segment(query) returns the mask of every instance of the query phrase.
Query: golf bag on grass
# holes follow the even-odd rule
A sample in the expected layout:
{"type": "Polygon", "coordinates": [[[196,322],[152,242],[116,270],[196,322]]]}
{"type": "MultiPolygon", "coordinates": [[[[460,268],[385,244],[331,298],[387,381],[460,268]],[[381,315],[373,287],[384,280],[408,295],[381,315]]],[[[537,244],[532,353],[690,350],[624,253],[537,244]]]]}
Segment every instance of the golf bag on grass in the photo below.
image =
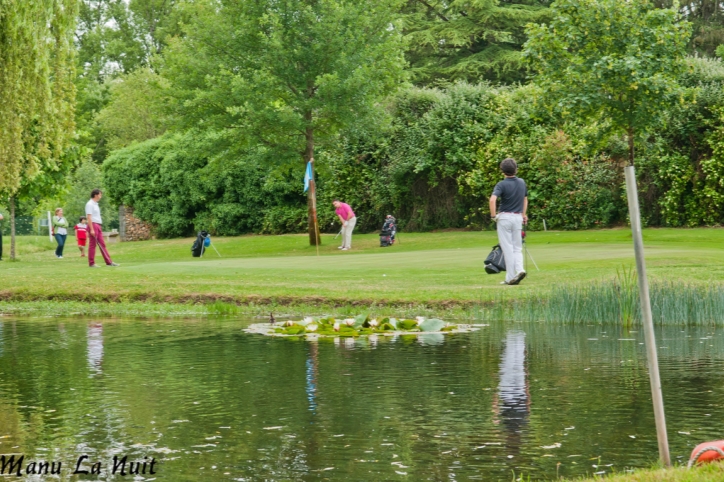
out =
{"type": "Polygon", "coordinates": [[[382,227],[380,234],[380,247],[386,247],[390,246],[394,244],[396,232],[396,220],[392,215],[387,215],[386,219],[382,227]]]}
{"type": "Polygon", "coordinates": [[[495,245],[490,253],[487,257],[484,262],[485,267],[485,271],[489,274],[496,274],[506,270],[504,255],[502,250],[499,245],[495,245]]]}
{"type": "Polygon", "coordinates": [[[191,251],[193,257],[201,257],[206,247],[208,247],[210,243],[209,233],[203,230],[198,233],[197,237],[192,246],[191,251]]]}

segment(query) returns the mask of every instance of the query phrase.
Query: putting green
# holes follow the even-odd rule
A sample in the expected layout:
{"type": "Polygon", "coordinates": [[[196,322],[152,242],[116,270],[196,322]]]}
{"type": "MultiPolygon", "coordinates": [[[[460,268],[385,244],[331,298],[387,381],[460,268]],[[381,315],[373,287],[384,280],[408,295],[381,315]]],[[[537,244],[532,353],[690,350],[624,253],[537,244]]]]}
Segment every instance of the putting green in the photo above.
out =
{"type": "MultiPolygon", "coordinates": [[[[213,250],[200,259],[190,257],[191,239],[158,240],[110,245],[111,255],[122,267],[90,270],[69,241],[65,259],[55,260],[48,240],[19,237],[21,261],[0,263],[3,296],[7,299],[77,299],[98,294],[118,296],[123,299],[146,299],[163,298],[182,301],[186,298],[220,296],[237,298],[286,299],[306,298],[374,302],[471,302],[501,296],[519,296],[547,289],[556,284],[582,282],[614,277],[622,267],[630,268],[635,264],[629,230],[616,229],[596,231],[529,233],[528,247],[540,270],[527,260],[528,276],[519,287],[501,286],[502,275],[486,275],[482,262],[497,239],[494,232],[407,233],[402,236],[402,243],[389,248],[379,248],[377,235],[356,235],[352,252],[340,252],[330,234],[324,237],[319,257],[303,235],[214,238],[214,244],[224,257],[219,258],[213,250]]],[[[654,280],[679,280],[687,282],[717,282],[724,278],[724,229],[653,229],[645,231],[646,254],[650,278],[654,280]]]]}

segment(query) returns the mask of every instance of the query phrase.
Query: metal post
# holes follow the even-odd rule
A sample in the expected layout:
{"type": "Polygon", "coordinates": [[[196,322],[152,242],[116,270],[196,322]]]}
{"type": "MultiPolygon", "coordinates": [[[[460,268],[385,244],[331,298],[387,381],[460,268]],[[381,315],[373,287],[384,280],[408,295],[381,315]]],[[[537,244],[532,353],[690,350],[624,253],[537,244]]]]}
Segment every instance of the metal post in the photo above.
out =
{"type": "Polygon", "coordinates": [[[638,280],[642,320],[644,330],[651,389],[660,458],[662,464],[666,467],[670,467],[671,463],[668,443],[662,392],[658,364],[655,335],[652,316],[644,253],[638,196],[634,166],[628,166],[624,168],[630,219],[633,238],[638,280]]]}

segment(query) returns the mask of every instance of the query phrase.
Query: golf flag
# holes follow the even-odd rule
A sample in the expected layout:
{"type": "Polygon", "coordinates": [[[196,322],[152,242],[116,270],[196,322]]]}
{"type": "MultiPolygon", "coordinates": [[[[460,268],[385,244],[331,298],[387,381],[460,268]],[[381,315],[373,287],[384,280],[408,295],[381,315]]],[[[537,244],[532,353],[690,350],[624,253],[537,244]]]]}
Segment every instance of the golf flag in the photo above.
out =
{"type": "Polygon", "coordinates": [[[309,188],[310,179],[311,180],[313,179],[312,168],[312,163],[308,161],[304,178],[304,193],[305,191],[306,193],[309,188]]]}

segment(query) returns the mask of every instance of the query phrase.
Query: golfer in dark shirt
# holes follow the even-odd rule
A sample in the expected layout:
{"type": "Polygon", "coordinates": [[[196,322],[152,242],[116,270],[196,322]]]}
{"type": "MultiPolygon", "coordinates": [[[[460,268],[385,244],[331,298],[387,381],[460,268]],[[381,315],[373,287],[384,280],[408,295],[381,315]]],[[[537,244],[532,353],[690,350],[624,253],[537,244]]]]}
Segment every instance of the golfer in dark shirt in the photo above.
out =
{"type": "Polygon", "coordinates": [[[506,266],[506,280],[500,284],[517,285],[525,278],[526,274],[523,267],[522,238],[522,226],[527,223],[528,192],[525,182],[521,179],[516,177],[517,171],[517,164],[513,158],[507,158],[501,162],[500,167],[506,178],[496,185],[489,201],[491,218],[497,222],[497,230],[499,243],[504,255],[506,266]],[[496,201],[500,198],[500,207],[496,210],[496,201]]]}

